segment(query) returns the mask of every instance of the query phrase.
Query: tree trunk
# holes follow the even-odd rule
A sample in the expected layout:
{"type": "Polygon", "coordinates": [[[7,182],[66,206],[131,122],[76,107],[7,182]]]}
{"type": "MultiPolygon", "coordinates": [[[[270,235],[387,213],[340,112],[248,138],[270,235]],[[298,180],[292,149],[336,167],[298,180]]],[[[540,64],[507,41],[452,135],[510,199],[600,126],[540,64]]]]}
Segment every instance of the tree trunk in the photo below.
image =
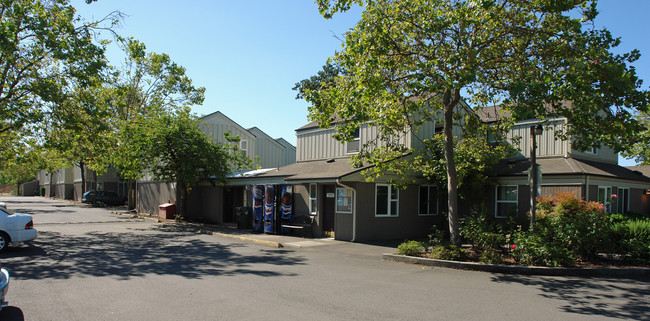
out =
{"type": "Polygon", "coordinates": [[[186,212],[187,196],[187,189],[185,183],[181,181],[177,181],[176,185],[177,187],[177,207],[176,205],[177,214],[182,217],[185,217],[186,212]]]}
{"type": "Polygon", "coordinates": [[[447,165],[448,191],[448,215],[450,236],[450,240],[453,245],[461,245],[461,241],[459,229],[458,195],[458,178],[454,156],[454,139],[452,130],[453,128],[453,118],[455,103],[449,99],[445,99],[444,124],[445,146],[445,157],[447,165]]]}
{"type": "Polygon", "coordinates": [[[50,172],[50,188],[48,197],[52,197],[56,195],[55,194],[53,188],[54,172],[55,172],[54,170],[51,174],[50,172]]]}
{"type": "Polygon", "coordinates": [[[128,183],[128,209],[133,211],[136,207],[135,192],[135,180],[129,178],[128,183]]]}
{"type": "Polygon", "coordinates": [[[81,173],[81,195],[85,194],[86,190],[86,184],[85,169],[85,165],[84,161],[80,161],[79,164],[80,169],[81,173]]]}

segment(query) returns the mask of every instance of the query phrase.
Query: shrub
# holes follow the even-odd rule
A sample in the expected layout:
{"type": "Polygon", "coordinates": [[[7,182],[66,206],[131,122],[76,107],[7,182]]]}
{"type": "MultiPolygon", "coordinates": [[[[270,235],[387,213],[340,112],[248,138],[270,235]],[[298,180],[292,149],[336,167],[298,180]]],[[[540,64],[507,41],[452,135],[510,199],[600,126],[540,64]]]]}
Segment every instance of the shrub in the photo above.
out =
{"type": "Polygon", "coordinates": [[[609,248],[613,252],[627,255],[634,261],[646,261],[650,260],[650,220],[647,219],[643,220],[635,219],[621,220],[617,218],[613,219],[610,216],[610,220],[615,221],[611,225],[609,233],[609,244],[613,245],[609,248]]]}
{"type": "Polygon", "coordinates": [[[463,223],[460,228],[461,235],[471,244],[473,248],[479,255],[479,261],[487,263],[500,263],[503,261],[501,257],[503,249],[507,243],[508,239],[503,231],[502,227],[494,222],[487,214],[487,211],[484,210],[480,212],[475,212],[470,216],[463,219],[463,223]]]}
{"type": "Polygon", "coordinates": [[[458,246],[452,245],[448,245],[444,246],[442,245],[438,245],[433,247],[430,254],[430,258],[435,259],[447,260],[458,261],[464,261],[468,259],[468,255],[467,251],[462,248],[458,246]]]}
{"type": "Polygon", "coordinates": [[[442,243],[445,238],[445,232],[441,230],[435,225],[432,228],[432,233],[428,235],[429,239],[429,246],[434,246],[442,244],[442,243]]]}
{"type": "Polygon", "coordinates": [[[596,257],[598,252],[604,250],[607,243],[609,222],[603,211],[603,205],[595,202],[587,202],[578,198],[572,193],[559,193],[552,197],[541,198],[538,204],[539,214],[536,218],[536,225],[532,233],[519,230],[514,237],[514,243],[516,247],[513,251],[514,259],[522,264],[535,265],[564,266],[577,259],[590,259],[596,257]]]}
{"type": "Polygon", "coordinates": [[[402,255],[413,256],[419,256],[423,253],[425,252],[426,248],[425,244],[421,242],[415,241],[406,241],[398,246],[398,251],[397,249],[398,254],[402,255]]]}
{"type": "Polygon", "coordinates": [[[572,263],[573,259],[569,251],[561,242],[557,242],[553,240],[549,240],[540,233],[532,233],[520,230],[513,234],[514,247],[512,250],[512,254],[515,260],[518,264],[525,265],[550,266],[566,266],[572,263]]]}

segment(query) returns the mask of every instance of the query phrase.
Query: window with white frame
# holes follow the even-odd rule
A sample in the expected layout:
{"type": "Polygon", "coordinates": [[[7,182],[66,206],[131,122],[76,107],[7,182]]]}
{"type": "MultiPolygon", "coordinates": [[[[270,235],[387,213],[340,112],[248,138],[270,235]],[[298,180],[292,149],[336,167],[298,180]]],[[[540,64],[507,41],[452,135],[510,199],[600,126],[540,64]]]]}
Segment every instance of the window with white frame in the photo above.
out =
{"type": "MultiPolygon", "coordinates": [[[[618,188],[618,193],[616,194],[617,206],[617,212],[621,214],[627,214],[629,211],[629,205],[630,189],[628,188],[618,188]]],[[[612,197],[614,196],[613,194],[612,197]]]]}
{"type": "Polygon", "coordinates": [[[317,213],[317,185],[315,184],[309,184],[309,200],[310,214],[312,215],[316,215],[317,213]]]}
{"type": "Polygon", "coordinates": [[[337,188],[336,193],[336,213],[346,213],[351,214],[353,210],[353,190],[346,188],[337,188]]]}
{"type": "Polygon", "coordinates": [[[246,140],[241,140],[239,144],[240,145],[239,147],[242,152],[245,156],[248,156],[248,141],[246,140]]]}
{"type": "Polygon", "coordinates": [[[495,217],[500,218],[504,218],[512,216],[517,216],[518,210],[518,189],[516,185],[505,185],[501,186],[496,186],[495,197],[496,200],[495,217]]]}
{"type": "Polygon", "coordinates": [[[375,203],[376,216],[398,216],[399,200],[399,192],[397,188],[391,185],[383,184],[376,184],[375,203]]]}
{"type": "Polygon", "coordinates": [[[437,186],[428,185],[424,185],[419,187],[419,197],[418,201],[419,207],[418,214],[423,216],[428,215],[438,215],[438,190],[437,186]]]}
{"type": "Polygon", "coordinates": [[[592,147],[592,148],[584,152],[587,154],[591,154],[596,155],[598,154],[598,148],[596,147],[592,147]]]}
{"type": "Polygon", "coordinates": [[[347,142],[347,153],[349,154],[354,153],[358,153],[360,150],[360,129],[356,128],[352,134],[353,140],[349,142],[347,142]]]}
{"type": "Polygon", "coordinates": [[[598,202],[603,204],[605,213],[611,213],[612,186],[599,186],[598,189],[598,202]]]}

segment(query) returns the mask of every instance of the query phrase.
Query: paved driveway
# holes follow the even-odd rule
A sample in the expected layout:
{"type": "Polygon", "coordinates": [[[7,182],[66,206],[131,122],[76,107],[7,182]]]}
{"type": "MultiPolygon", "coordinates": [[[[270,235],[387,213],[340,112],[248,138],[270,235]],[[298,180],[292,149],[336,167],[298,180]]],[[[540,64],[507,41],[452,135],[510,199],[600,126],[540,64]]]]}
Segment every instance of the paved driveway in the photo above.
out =
{"type": "Polygon", "coordinates": [[[520,276],[453,270],[382,261],[379,254],[392,249],[374,245],[339,242],[304,248],[278,248],[212,235],[198,234],[184,226],[146,222],[113,222],[104,223],[52,224],[41,226],[38,239],[28,245],[16,246],[1,256],[2,265],[13,273],[9,295],[10,308],[0,312],[0,320],[157,320],[483,320],[591,320],[624,319],[650,320],[650,279],[634,279],[520,276]]]}
{"type": "Polygon", "coordinates": [[[43,224],[79,223],[88,222],[121,221],[127,219],[123,216],[114,214],[113,212],[122,212],[127,209],[123,207],[95,208],[88,204],[84,204],[70,201],[57,200],[41,197],[4,197],[0,196],[0,202],[6,202],[8,208],[15,212],[26,213],[32,215],[36,229],[43,224]]]}

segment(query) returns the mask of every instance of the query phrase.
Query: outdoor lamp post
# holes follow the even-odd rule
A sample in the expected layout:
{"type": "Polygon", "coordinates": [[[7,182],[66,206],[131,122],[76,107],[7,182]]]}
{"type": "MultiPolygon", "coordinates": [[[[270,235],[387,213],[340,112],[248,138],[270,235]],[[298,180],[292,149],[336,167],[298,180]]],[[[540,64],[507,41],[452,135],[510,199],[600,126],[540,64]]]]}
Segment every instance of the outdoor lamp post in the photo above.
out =
{"type": "Polygon", "coordinates": [[[537,174],[538,170],[536,162],[536,137],[543,133],[543,128],[541,124],[537,124],[530,127],[531,138],[532,140],[530,155],[531,163],[531,187],[530,191],[531,199],[531,207],[530,226],[531,232],[534,230],[535,220],[536,205],[537,189],[537,174]]]}

